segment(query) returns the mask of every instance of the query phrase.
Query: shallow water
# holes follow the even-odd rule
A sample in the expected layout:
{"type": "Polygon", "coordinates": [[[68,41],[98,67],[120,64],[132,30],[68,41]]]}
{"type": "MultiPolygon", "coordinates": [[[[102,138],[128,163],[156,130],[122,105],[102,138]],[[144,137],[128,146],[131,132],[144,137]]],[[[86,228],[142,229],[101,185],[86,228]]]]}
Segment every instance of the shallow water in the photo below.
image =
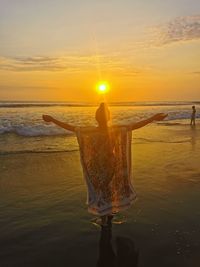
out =
{"type": "MultiPolygon", "coordinates": [[[[121,257],[126,267],[127,251],[131,251],[131,259],[134,259],[133,241],[139,252],[139,267],[164,266],[198,267],[200,262],[199,250],[200,246],[200,211],[199,207],[200,197],[200,171],[199,158],[200,152],[199,125],[194,129],[184,123],[182,125],[166,126],[154,125],[133,132],[132,158],[133,164],[133,183],[137,193],[138,199],[131,208],[123,212],[121,216],[125,216],[126,223],[112,226],[112,239],[109,233],[102,232],[90,222],[92,216],[88,214],[85,203],[86,197],[86,187],[82,177],[82,172],[79,160],[79,151],[46,153],[21,153],[15,154],[9,153],[0,155],[0,227],[1,231],[0,240],[0,266],[4,267],[51,266],[96,266],[98,259],[102,262],[106,261],[103,266],[112,266],[113,257],[117,260],[117,250],[121,257]],[[124,246],[126,254],[122,254],[124,246]]],[[[65,142],[67,138],[59,137],[47,137],[46,142],[65,142]]],[[[12,135],[14,142],[18,142],[19,136],[12,135]]],[[[71,137],[70,145],[75,144],[75,138],[71,137]]]]}
{"type": "MultiPolygon", "coordinates": [[[[42,114],[48,114],[53,116],[59,120],[64,121],[76,126],[91,125],[96,125],[94,116],[96,108],[96,106],[64,103],[29,103],[23,102],[17,103],[13,102],[9,103],[4,102],[0,103],[0,153],[18,152],[22,152],[26,151],[30,152],[45,151],[66,151],[77,150],[78,148],[76,141],[71,132],[64,130],[53,124],[45,123],[42,119],[42,114]]],[[[111,114],[111,120],[110,124],[128,124],[132,122],[147,118],[156,113],[163,112],[168,114],[167,119],[160,124],[169,128],[177,124],[184,126],[184,122],[188,124],[191,114],[191,106],[193,103],[180,102],[148,103],[143,103],[126,103],[110,106],[111,114]]],[[[197,118],[200,118],[200,114],[198,111],[199,103],[197,103],[197,118]]],[[[158,141],[158,137],[152,137],[149,141],[158,141]]],[[[143,138],[148,141],[148,136],[144,136],[143,138]]]]}

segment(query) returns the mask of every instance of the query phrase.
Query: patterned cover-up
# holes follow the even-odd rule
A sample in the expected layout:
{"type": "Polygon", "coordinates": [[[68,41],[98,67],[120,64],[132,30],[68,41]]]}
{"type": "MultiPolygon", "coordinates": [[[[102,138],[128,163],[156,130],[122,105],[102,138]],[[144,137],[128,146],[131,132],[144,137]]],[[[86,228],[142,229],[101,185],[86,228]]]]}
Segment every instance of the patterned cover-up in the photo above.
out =
{"type": "Polygon", "coordinates": [[[76,127],[76,133],[80,149],[80,155],[84,176],[87,186],[88,192],[87,203],[89,212],[98,215],[104,215],[118,212],[130,206],[136,196],[131,183],[131,131],[128,131],[126,127],[110,127],[105,131],[101,131],[95,127],[76,127]]]}

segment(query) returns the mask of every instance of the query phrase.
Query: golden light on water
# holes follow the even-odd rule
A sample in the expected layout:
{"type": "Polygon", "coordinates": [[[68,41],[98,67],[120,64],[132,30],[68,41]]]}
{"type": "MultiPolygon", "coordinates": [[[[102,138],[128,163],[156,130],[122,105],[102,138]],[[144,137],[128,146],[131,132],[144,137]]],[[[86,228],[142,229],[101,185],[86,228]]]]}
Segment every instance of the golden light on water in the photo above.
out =
{"type": "Polygon", "coordinates": [[[108,92],[110,88],[108,82],[104,82],[106,81],[102,82],[99,82],[96,87],[98,93],[100,94],[104,94],[108,92]]]}

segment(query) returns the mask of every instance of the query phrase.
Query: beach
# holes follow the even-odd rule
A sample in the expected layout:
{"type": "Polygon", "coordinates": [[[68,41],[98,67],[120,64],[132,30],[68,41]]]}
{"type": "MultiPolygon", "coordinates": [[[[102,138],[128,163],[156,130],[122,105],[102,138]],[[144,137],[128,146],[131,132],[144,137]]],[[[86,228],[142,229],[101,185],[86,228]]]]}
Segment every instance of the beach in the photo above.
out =
{"type": "MultiPolygon", "coordinates": [[[[0,174],[0,227],[1,231],[0,242],[0,267],[55,266],[96,266],[100,253],[100,228],[90,223],[93,216],[87,212],[86,199],[87,190],[82,174],[78,148],[75,136],[57,135],[22,136],[11,131],[1,135],[0,174]]],[[[132,147],[132,160],[133,184],[137,194],[137,199],[134,204],[120,215],[125,222],[121,224],[112,224],[112,246],[116,252],[116,236],[124,237],[133,241],[139,252],[139,267],[158,266],[167,266],[198,267],[200,260],[199,254],[200,244],[200,229],[199,225],[200,217],[199,203],[200,199],[200,167],[199,163],[200,147],[200,123],[198,119],[196,127],[189,126],[187,118],[149,125],[133,132],[132,147]]]]}
{"type": "Polygon", "coordinates": [[[107,1],[91,0],[87,1],[53,0],[38,1],[32,0],[0,0],[0,267],[200,267],[200,0],[156,1],[141,0],[107,1]]]}

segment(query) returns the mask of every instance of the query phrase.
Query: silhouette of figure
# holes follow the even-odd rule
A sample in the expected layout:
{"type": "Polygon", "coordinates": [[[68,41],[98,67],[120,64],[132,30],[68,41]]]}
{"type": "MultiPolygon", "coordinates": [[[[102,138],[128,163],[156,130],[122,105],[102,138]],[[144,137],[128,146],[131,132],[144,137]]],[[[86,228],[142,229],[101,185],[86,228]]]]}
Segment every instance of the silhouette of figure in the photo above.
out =
{"type": "Polygon", "coordinates": [[[53,123],[65,129],[76,133],[80,149],[80,155],[83,173],[88,189],[88,197],[87,201],[88,207],[88,212],[101,217],[101,223],[105,226],[108,222],[109,216],[129,207],[136,198],[136,194],[131,183],[131,138],[132,131],[140,128],[154,121],[159,121],[164,119],[168,115],[161,113],[157,114],[145,120],[135,123],[130,123],[127,125],[122,125],[108,126],[108,122],[110,119],[110,111],[105,103],[101,103],[96,111],[95,116],[98,126],[96,127],[77,127],[73,125],[59,121],[48,115],[43,115],[44,121],[53,123]]]}
{"type": "Polygon", "coordinates": [[[190,124],[193,126],[195,126],[196,110],[195,106],[192,106],[192,109],[191,120],[190,124]]]}
{"type": "Polygon", "coordinates": [[[135,244],[134,243],[130,238],[118,236],[116,238],[116,253],[114,250],[112,244],[112,223],[109,219],[108,221],[108,225],[106,226],[101,226],[101,234],[99,242],[99,256],[96,267],[136,267],[138,266],[139,256],[139,251],[135,248],[135,244]]]}
{"type": "Polygon", "coordinates": [[[99,243],[99,256],[96,267],[114,267],[116,266],[115,262],[116,260],[115,258],[116,256],[113,249],[111,241],[112,239],[112,225],[111,220],[108,219],[107,224],[106,226],[102,225],[101,228],[101,233],[99,243]]]}

